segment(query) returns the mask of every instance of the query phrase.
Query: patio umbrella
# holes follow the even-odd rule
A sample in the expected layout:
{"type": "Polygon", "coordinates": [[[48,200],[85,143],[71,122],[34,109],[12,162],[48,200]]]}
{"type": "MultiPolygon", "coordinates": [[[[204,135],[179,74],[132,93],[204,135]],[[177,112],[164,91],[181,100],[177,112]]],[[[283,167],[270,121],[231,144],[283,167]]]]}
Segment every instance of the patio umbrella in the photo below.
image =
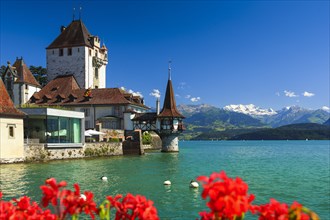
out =
{"type": "Polygon", "coordinates": [[[102,135],[106,133],[100,132],[92,129],[88,129],[90,130],[85,131],[85,135],[87,133],[91,135],[102,135]]]}
{"type": "Polygon", "coordinates": [[[91,137],[92,135],[86,131],[84,133],[85,136],[91,137]]]}

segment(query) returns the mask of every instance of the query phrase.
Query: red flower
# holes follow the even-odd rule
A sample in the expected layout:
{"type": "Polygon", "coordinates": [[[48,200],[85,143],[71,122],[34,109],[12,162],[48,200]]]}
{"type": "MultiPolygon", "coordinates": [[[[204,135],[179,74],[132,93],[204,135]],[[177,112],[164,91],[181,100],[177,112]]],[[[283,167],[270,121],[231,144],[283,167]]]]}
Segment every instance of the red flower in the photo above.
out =
{"type": "Polygon", "coordinates": [[[49,220],[54,220],[56,219],[56,215],[52,214],[49,210],[45,210],[45,211],[40,208],[36,202],[34,202],[30,203],[30,198],[25,196],[19,199],[13,199],[14,203],[17,203],[15,204],[14,204],[10,202],[6,202],[1,200],[2,196],[2,194],[0,191],[0,219],[6,220],[7,219],[15,219],[20,220],[18,219],[27,220],[31,219],[36,220],[40,219],[49,220]]]}
{"type": "Polygon", "coordinates": [[[138,195],[134,196],[134,195],[128,193],[124,198],[123,197],[122,195],[118,195],[113,198],[112,196],[108,196],[107,198],[109,201],[112,208],[113,206],[116,210],[116,214],[115,218],[116,220],[125,219],[130,219],[151,220],[149,219],[155,220],[159,219],[158,215],[157,214],[157,209],[153,206],[153,202],[151,200],[147,200],[144,196],[138,195]],[[123,198],[122,200],[123,201],[119,201],[122,197],[123,198]]]}
{"type": "Polygon", "coordinates": [[[241,217],[251,208],[251,204],[254,199],[254,195],[248,195],[248,186],[241,178],[237,177],[234,179],[229,178],[223,170],[219,173],[214,173],[209,176],[211,177],[202,176],[198,177],[197,180],[203,182],[204,189],[202,193],[202,198],[205,199],[209,196],[209,200],[207,204],[211,210],[210,214],[205,212],[200,213],[202,219],[233,219],[237,217],[241,217]],[[212,216],[212,218],[209,217],[212,216]]]}
{"type": "Polygon", "coordinates": [[[289,210],[288,209],[288,205],[284,203],[281,204],[281,203],[274,199],[270,199],[270,204],[260,205],[257,211],[259,214],[259,220],[287,220],[288,218],[288,214],[289,210]]]}
{"type": "Polygon", "coordinates": [[[80,188],[78,184],[74,184],[75,191],[73,192],[69,190],[63,190],[63,197],[62,202],[65,208],[64,212],[63,210],[64,216],[67,214],[73,215],[77,215],[83,212],[90,215],[93,220],[95,218],[94,213],[97,213],[96,203],[93,201],[93,197],[94,197],[93,193],[87,191],[83,194],[86,196],[86,199],[82,198],[80,192],[80,188]]]}
{"type": "Polygon", "coordinates": [[[44,185],[40,187],[43,193],[42,201],[41,202],[44,207],[47,207],[49,204],[50,203],[55,206],[58,204],[57,200],[59,196],[60,188],[64,187],[68,184],[64,181],[61,181],[58,185],[56,182],[55,178],[50,178],[45,181],[45,183],[48,185],[44,185]]]}

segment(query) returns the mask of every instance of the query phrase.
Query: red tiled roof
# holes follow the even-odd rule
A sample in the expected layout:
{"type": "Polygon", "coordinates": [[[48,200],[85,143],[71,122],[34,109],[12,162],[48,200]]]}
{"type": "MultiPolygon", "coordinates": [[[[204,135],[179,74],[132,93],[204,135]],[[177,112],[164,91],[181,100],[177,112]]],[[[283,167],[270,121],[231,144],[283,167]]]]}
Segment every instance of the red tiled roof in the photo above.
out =
{"type": "Polygon", "coordinates": [[[33,85],[38,87],[42,87],[41,86],[35,78],[27,66],[24,62],[22,58],[20,59],[16,59],[15,63],[13,65],[14,68],[16,68],[18,78],[17,79],[15,82],[23,83],[33,85]]]}
{"type": "Polygon", "coordinates": [[[66,106],[89,105],[114,105],[119,104],[123,105],[130,104],[136,105],[148,109],[148,107],[142,104],[143,103],[135,99],[131,101],[126,98],[125,96],[127,93],[122,90],[117,88],[91,89],[91,95],[86,97],[86,89],[81,89],[78,85],[73,75],[67,75],[65,76],[59,76],[50,82],[43,88],[39,92],[34,94],[30,101],[36,104],[41,105],[57,105],[66,106]]]}
{"type": "Polygon", "coordinates": [[[158,117],[165,117],[182,118],[186,118],[177,110],[176,105],[174,94],[174,90],[173,89],[171,80],[169,78],[167,85],[165,97],[164,101],[163,108],[158,117]]]}
{"type": "Polygon", "coordinates": [[[15,107],[9,95],[1,78],[0,79],[0,117],[9,117],[18,118],[22,118],[26,115],[24,113],[17,109],[15,107]]]}
{"type": "Polygon", "coordinates": [[[91,35],[84,24],[81,20],[74,20],[76,21],[72,21],[70,25],[66,28],[61,33],[46,49],[61,48],[69,47],[84,46],[93,47],[92,43],[90,41],[90,37],[91,35]]]}

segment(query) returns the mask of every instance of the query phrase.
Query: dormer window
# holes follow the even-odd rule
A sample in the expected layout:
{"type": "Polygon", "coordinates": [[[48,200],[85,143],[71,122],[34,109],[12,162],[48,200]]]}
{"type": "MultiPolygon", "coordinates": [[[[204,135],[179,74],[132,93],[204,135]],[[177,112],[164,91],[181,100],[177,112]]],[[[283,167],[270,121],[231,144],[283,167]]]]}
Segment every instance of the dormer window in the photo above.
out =
{"type": "Polygon", "coordinates": [[[45,95],[42,97],[44,103],[45,102],[49,102],[47,101],[51,99],[51,96],[47,95],[45,95]]]}
{"type": "Polygon", "coordinates": [[[59,49],[59,56],[63,56],[63,49],[59,49]]]}
{"type": "Polygon", "coordinates": [[[70,102],[73,102],[76,98],[77,100],[77,96],[76,96],[72,94],[70,94],[69,97],[68,97],[70,102]]]}
{"type": "Polygon", "coordinates": [[[72,54],[72,48],[68,48],[67,53],[68,56],[71,56],[72,54]]]}
{"type": "Polygon", "coordinates": [[[57,101],[56,99],[56,102],[60,102],[65,99],[64,95],[60,94],[59,93],[56,97],[57,101]]]}

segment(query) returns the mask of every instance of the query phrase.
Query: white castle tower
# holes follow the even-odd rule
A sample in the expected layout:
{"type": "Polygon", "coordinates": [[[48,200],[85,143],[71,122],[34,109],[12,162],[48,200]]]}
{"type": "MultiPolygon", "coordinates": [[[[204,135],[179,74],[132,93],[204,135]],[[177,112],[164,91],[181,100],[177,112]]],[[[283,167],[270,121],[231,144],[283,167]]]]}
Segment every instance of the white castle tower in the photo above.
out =
{"type": "Polygon", "coordinates": [[[46,48],[47,69],[48,81],[52,80],[59,75],[74,75],[78,83],[81,88],[105,88],[106,82],[106,66],[108,63],[108,51],[104,44],[101,48],[99,38],[90,34],[83,22],[80,20],[73,20],[68,27],[62,26],[60,35],[46,48]]]}

